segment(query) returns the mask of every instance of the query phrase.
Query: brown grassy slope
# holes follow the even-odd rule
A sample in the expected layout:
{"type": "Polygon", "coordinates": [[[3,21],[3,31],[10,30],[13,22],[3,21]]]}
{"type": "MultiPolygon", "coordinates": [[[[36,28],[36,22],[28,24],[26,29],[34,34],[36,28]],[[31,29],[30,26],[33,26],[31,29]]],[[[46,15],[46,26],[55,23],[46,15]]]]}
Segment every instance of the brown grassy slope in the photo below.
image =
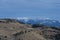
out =
{"type": "Polygon", "coordinates": [[[12,20],[6,20],[2,19],[4,20],[0,20],[0,39],[3,40],[4,40],[4,36],[7,36],[8,40],[13,40],[14,38],[12,35],[15,33],[22,31],[20,30],[24,30],[28,27],[27,26],[29,27],[31,25],[22,24],[16,21],[11,19],[12,20]],[[1,37],[2,37],[2,38],[1,39],[1,37]],[[11,39],[11,37],[12,37],[12,38],[11,39]]]}
{"type": "Polygon", "coordinates": [[[0,40],[60,40],[60,30],[54,28],[48,27],[44,27],[32,28],[32,25],[24,24],[20,24],[22,23],[15,21],[17,20],[8,19],[10,20],[2,20],[4,21],[0,20],[0,40]]]}

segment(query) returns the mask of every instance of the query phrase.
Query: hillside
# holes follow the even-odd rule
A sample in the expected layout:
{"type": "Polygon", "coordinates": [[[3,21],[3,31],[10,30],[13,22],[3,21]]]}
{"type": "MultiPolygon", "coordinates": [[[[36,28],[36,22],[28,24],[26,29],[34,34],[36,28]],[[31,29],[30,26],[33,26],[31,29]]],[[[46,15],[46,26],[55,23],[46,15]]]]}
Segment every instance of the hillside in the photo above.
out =
{"type": "Polygon", "coordinates": [[[17,21],[19,20],[13,19],[0,19],[0,40],[60,40],[60,28],[51,27],[36,25],[38,26],[34,25],[24,24],[24,23],[17,21]]]}

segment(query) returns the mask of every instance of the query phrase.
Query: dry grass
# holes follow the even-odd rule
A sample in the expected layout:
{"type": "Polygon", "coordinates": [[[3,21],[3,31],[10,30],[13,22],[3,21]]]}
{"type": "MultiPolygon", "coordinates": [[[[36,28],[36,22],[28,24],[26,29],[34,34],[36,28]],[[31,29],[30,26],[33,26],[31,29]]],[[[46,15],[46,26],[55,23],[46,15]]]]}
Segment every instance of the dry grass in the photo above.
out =
{"type": "MultiPolygon", "coordinates": [[[[57,39],[58,40],[56,36],[55,38],[56,35],[60,34],[60,30],[49,28],[51,27],[44,27],[32,28],[32,25],[24,24],[22,24],[16,21],[12,22],[14,21],[10,22],[4,23],[7,21],[3,20],[6,21],[3,23],[0,22],[0,40],[53,40],[57,39]]],[[[60,36],[59,35],[59,37],[60,37],[60,36]]]]}

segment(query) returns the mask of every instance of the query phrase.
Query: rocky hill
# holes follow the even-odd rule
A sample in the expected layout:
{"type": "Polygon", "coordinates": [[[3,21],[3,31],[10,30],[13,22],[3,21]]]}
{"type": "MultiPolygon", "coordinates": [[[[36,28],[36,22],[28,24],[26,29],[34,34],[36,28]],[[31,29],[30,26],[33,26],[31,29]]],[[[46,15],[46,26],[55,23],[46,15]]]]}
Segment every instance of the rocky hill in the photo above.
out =
{"type": "Polygon", "coordinates": [[[50,27],[45,26],[41,25],[33,25],[25,24],[21,22],[17,21],[19,20],[13,19],[0,19],[0,40],[60,40],[60,28],[50,27]]]}

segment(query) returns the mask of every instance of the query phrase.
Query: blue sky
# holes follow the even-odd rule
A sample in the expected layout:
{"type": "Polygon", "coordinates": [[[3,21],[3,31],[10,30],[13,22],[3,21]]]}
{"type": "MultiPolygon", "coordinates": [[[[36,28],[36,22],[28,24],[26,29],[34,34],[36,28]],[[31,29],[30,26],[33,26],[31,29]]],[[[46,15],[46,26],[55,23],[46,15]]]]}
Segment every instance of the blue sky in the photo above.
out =
{"type": "Polygon", "coordinates": [[[11,17],[11,18],[24,17],[28,17],[33,18],[37,17],[40,18],[38,17],[43,18],[47,18],[56,19],[60,20],[60,0],[0,0],[0,18],[11,17]]]}

